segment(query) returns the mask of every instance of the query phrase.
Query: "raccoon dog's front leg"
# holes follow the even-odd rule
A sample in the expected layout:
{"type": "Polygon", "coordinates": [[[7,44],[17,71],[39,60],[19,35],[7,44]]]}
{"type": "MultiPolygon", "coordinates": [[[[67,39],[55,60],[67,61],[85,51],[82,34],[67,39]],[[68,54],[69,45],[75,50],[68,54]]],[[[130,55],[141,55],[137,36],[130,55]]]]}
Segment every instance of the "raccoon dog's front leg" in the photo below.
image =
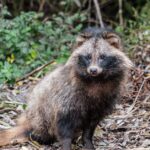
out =
{"type": "Polygon", "coordinates": [[[92,123],[94,122],[90,123],[87,125],[85,127],[83,131],[82,139],[83,141],[83,146],[84,144],[83,149],[84,150],[94,150],[94,145],[93,147],[92,139],[95,129],[97,125],[97,122],[92,123]]]}
{"type": "Polygon", "coordinates": [[[74,135],[75,124],[70,114],[66,114],[60,113],[59,115],[58,113],[57,128],[57,136],[62,146],[62,150],[71,150],[71,146],[74,135]]]}

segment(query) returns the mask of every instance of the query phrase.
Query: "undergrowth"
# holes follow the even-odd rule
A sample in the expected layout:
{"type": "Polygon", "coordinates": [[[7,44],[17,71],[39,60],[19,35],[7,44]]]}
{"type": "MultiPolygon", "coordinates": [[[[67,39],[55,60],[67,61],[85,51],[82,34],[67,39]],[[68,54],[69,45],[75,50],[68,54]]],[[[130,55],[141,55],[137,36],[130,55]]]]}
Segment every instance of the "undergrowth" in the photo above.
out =
{"type": "MultiPolygon", "coordinates": [[[[75,40],[75,36],[80,32],[82,28],[86,27],[87,21],[87,13],[76,12],[73,16],[66,13],[61,12],[57,14],[45,18],[44,14],[35,12],[22,12],[17,16],[12,19],[11,14],[5,6],[0,12],[0,83],[7,83],[12,84],[18,79],[39,66],[43,65],[52,60],[55,60],[55,63],[58,64],[64,63],[70,55],[71,48],[75,40]]],[[[150,10],[150,3],[148,2],[138,13],[137,10],[131,7],[133,13],[134,19],[129,19],[124,18],[125,24],[124,28],[118,25],[114,29],[121,34],[127,51],[132,56],[132,47],[135,45],[149,43],[150,39],[150,16],[149,18],[150,10]]],[[[37,74],[38,77],[44,75],[46,71],[42,71],[37,74]]]]}
{"type": "Polygon", "coordinates": [[[79,33],[82,27],[82,24],[85,20],[87,16],[83,13],[77,13],[71,16],[63,13],[59,13],[58,15],[53,15],[51,19],[43,20],[43,14],[34,12],[23,12],[18,16],[13,19],[5,19],[5,17],[11,14],[6,10],[1,13],[0,24],[0,79],[0,83],[12,83],[18,78],[37,67],[50,61],[54,59],[56,63],[63,63],[68,57],[70,52],[71,46],[74,41],[74,35],[79,33]]]}

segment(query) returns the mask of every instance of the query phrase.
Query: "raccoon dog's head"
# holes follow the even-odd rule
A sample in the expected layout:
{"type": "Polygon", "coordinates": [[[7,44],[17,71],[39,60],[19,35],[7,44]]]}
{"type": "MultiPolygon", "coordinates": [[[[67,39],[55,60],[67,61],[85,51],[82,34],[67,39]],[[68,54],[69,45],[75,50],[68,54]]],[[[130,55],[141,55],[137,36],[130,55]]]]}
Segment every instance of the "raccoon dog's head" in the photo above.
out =
{"type": "Polygon", "coordinates": [[[77,76],[85,80],[94,80],[98,81],[111,80],[115,78],[121,77],[132,65],[132,63],[128,58],[122,51],[122,46],[121,41],[118,35],[113,32],[106,29],[91,28],[87,28],[82,34],[77,37],[77,45],[70,58],[67,63],[72,63],[77,76]]]}

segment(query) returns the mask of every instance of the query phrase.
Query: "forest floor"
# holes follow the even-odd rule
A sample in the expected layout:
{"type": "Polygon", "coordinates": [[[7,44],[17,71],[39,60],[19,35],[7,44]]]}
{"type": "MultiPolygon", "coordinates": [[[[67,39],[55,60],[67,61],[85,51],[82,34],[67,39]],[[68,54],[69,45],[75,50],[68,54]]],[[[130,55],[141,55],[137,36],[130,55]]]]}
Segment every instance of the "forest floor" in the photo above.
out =
{"type": "MultiPolygon", "coordinates": [[[[113,113],[102,121],[97,128],[93,139],[96,150],[150,150],[150,45],[145,45],[141,46],[136,46],[134,49],[134,54],[132,60],[136,64],[136,68],[130,72],[129,76],[129,80],[125,88],[126,89],[120,102],[116,106],[116,108],[113,113]]],[[[17,83],[16,86],[11,89],[6,86],[0,87],[0,129],[5,129],[15,125],[15,120],[17,117],[23,110],[26,106],[24,96],[30,86],[36,83],[38,79],[32,78],[34,77],[30,77],[22,81],[17,83]]],[[[60,149],[60,144],[57,142],[50,146],[44,146],[34,142],[35,141],[30,141],[27,143],[7,146],[0,148],[0,150],[38,150],[36,149],[45,150],[56,150],[60,149]]],[[[81,149],[82,146],[80,140],[76,143],[76,147],[74,144],[74,149],[81,149]]]]}

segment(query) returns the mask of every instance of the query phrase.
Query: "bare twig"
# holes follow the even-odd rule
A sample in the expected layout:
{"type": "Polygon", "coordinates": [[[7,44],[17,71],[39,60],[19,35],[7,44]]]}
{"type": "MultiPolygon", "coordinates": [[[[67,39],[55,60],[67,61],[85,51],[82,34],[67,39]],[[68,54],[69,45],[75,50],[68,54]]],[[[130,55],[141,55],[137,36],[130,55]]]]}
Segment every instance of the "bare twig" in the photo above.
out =
{"type": "Polygon", "coordinates": [[[101,28],[104,28],[104,26],[101,13],[100,8],[100,7],[97,0],[94,0],[94,3],[96,8],[97,14],[101,28]]]}
{"type": "Polygon", "coordinates": [[[41,146],[38,142],[33,140],[31,136],[31,134],[29,135],[29,139],[28,143],[32,145],[34,147],[39,150],[41,147],[41,146]]]}
{"type": "Polygon", "coordinates": [[[91,21],[90,23],[91,17],[91,2],[93,1],[89,0],[88,3],[88,10],[87,8],[88,16],[88,23],[90,26],[91,21]]]}
{"type": "Polygon", "coordinates": [[[144,85],[146,80],[144,79],[141,85],[136,97],[133,103],[129,108],[127,112],[128,115],[130,112],[131,112],[135,105],[137,101],[141,91],[144,85]]]}
{"type": "Polygon", "coordinates": [[[122,0],[119,0],[119,21],[121,26],[123,26],[123,15],[122,4],[122,0]]]}
{"type": "Polygon", "coordinates": [[[38,150],[42,149],[41,148],[41,146],[39,146],[35,140],[34,142],[32,141],[33,142],[29,141],[27,142],[38,150]]]}
{"type": "Polygon", "coordinates": [[[43,11],[43,8],[45,4],[45,0],[40,0],[39,5],[39,11],[43,11]]]}
{"type": "Polygon", "coordinates": [[[23,77],[15,81],[17,82],[21,81],[36,73],[43,69],[49,65],[55,62],[54,60],[51,61],[37,68],[31,72],[27,74],[23,77]]]}

